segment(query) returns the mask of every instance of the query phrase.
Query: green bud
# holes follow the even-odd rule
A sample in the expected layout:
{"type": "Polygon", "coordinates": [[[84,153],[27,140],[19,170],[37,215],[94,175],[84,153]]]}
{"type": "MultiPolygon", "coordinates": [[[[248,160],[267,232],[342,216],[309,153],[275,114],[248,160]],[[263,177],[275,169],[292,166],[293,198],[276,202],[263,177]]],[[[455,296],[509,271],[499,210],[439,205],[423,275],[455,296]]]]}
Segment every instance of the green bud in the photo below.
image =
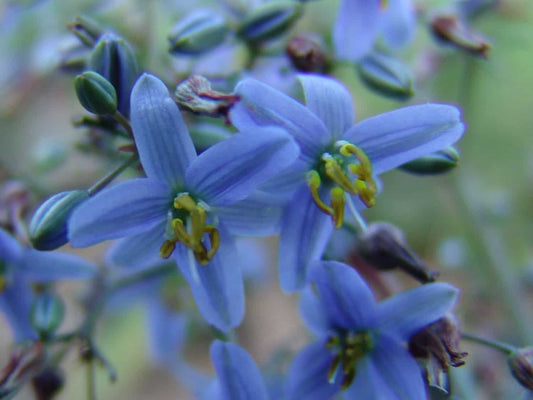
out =
{"type": "Polygon", "coordinates": [[[424,175],[435,175],[448,172],[453,169],[458,165],[460,157],[458,152],[454,147],[449,147],[432,154],[418,158],[399,167],[403,171],[415,174],[424,175]]]}
{"type": "Polygon", "coordinates": [[[54,195],[45,201],[36,211],[33,216],[29,225],[29,232],[30,240],[34,248],[41,250],[53,250],[63,245],[68,242],[67,231],[67,224],[69,216],[75,207],[87,199],[89,196],[87,190],[75,190],[71,191],[61,192],[54,195]]]}
{"type": "Polygon", "coordinates": [[[391,56],[381,52],[376,51],[364,58],[357,66],[358,73],[362,81],[371,89],[383,95],[400,100],[406,100],[414,94],[413,85],[413,78],[408,67],[399,60],[391,56]]]}
{"type": "Polygon", "coordinates": [[[116,91],[112,84],[105,78],[101,75],[92,71],[87,71],[75,77],[75,87],[78,98],[83,107],[90,112],[100,115],[105,115],[114,114],[117,109],[117,96],[116,91]]]}
{"type": "Polygon", "coordinates": [[[139,73],[135,56],[131,46],[123,39],[111,33],[105,33],[94,47],[89,59],[88,64],[89,69],[98,73],[104,77],[112,84],[116,91],[119,111],[126,116],[129,116],[130,97],[131,91],[139,73]]]}
{"type": "Polygon", "coordinates": [[[84,16],[77,16],[72,23],[67,24],[67,28],[83,42],[86,46],[92,46],[99,38],[104,32],[104,30],[100,24],[94,20],[88,17],[84,16]]]}
{"type": "Polygon", "coordinates": [[[278,1],[263,4],[252,11],[243,21],[237,30],[237,34],[246,41],[255,44],[275,37],[288,30],[301,15],[302,11],[302,7],[298,2],[290,1],[278,1]]]}
{"type": "Polygon", "coordinates": [[[168,37],[171,53],[198,54],[209,50],[219,45],[225,40],[229,30],[224,19],[220,16],[212,12],[205,10],[200,10],[185,17],[174,25],[168,37]]]}
{"type": "Polygon", "coordinates": [[[41,337],[46,337],[54,333],[60,325],[63,319],[64,313],[64,307],[60,298],[50,293],[45,293],[38,295],[34,300],[30,312],[30,319],[32,326],[41,337]]]}

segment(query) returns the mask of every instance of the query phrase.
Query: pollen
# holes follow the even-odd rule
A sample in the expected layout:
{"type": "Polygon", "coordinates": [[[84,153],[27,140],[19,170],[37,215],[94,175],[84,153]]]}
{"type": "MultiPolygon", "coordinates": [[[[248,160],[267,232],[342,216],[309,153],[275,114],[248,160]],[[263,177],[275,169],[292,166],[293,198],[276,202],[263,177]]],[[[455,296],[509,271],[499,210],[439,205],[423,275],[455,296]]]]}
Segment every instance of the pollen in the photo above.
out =
{"type": "Polygon", "coordinates": [[[178,242],[183,244],[192,251],[197,262],[206,266],[215,255],[219,247],[220,241],[220,236],[218,230],[212,225],[207,224],[207,207],[204,203],[197,202],[187,193],[180,193],[174,200],[173,207],[179,217],[171,217],[168,232],[169,237],[162,245],[160,249],[160,256],[163,258],[169,258],[175,249],[178,242]]]}

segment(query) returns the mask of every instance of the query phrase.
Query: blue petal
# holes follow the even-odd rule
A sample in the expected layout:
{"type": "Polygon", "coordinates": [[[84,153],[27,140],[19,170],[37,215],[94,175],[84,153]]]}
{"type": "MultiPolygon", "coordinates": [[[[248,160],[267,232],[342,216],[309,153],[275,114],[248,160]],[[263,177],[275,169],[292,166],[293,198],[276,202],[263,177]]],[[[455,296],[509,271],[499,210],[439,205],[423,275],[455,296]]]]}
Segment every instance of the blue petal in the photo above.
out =
{"type": "Polygon", "coordinates": [[[220,234],[220,246],[214,258],[205,267],[194,261],[194,267],[190,263],[189,250],[179,242],[174,252],[176,261],[182,273],[189,284],[199,309],[208,323],[225,332],[241,323],[244,313],[244,290],[241,269],[233,240],[221,223],[218,227],[220,234]],[[198,276],[194,276],[192,268],[196,269],[198,276]]]}
{"type": "Polygon", "coordinates": [[[158,224],[167,217],[167,213],[172,201],[170,190],[167,186],[157,181],[149,179],[136,179],[124,182],[103,191],[76,208],[69,222],[69,235],[72,247],[85,247],[105,240],[138,234],[151,228],[158,224]]]}
{"type": "Polygon", "coordinates": [[[107,254],[107,260],[112,263],[120,266],[136,268],[155,264],[163,260],[158,253],[165,240],[164,234],[166,227],[166,221],[163,221],[147,231],[137,235],[127,237],[119,240],[112,245],[107,254]]]}
{"type": "Polygon", "coordinates": [[[338,13],[333,32],[333,40],[338,58],[353,61],[357,61],[367,54],[372,48],[376,39],[378,31],[380,14],[380,1],[376,0],[341,0],[338,13]]]}
{"type": "Polygon", "coordinates": [[[316,75],[299,75],[299,79],[303,87],[306,105],[310,110],[322,120],[332,135],[333,140],[340,138],[345,132],[354,125],[355,121],[353,102],[350,94],[344,86],[336,80],[316,75]]]}
{"type": "Polygon", "coordinates": [[[380,20],[380,30],[383,36],[384,41],[387,46],[393,49],[397,49],[408,43],[414,36],[416,25],[416,13],[411,0],[388,0],[388,4],[384,14],[380,20]]]}
{"type": "Polygon", "coordinates": [[[269,128],[251,135],[238,134],[213,146],[198,156],[186,171],[187,186],[202,196],[202,199],[211,205],[227,205],[243,199],[260,185],[291,165],[297,159],[299,151],[291,136],[281,129],[269,128]]]}
{"type": "Polygon", "coordinates": [[[330,217],[318,209],[311,196],[307,185],[302,185],[286,207],[282,220],[282,226],[280,235],[279,256],[279,276],[282,289],[288,293],[303,288],[306,282],[308,266],[313,261],[320,259],[333,229],[333,224],[330,217]]]}
{"type": "Polygon", "coordinates": [[[427,104],[402,108],[367,119],[357,124],[344,135],[344,139],[355,144],[363,149],[372,161],[374,174],[379,174],[422,156],[439,150],[455,143],[463,135],[464,127],[460,120],[459,110],[454,106],[435,104],[427,104]]]}
{"type": "Polygon", "coordinates": [[[268,400],[267,392],[262,377],[258,368],[251,356],[244,350],[238,346],[232,343],[224,343],[216,339],[211,346],[211,358],[215,368],[219,381],[222,396],[219,400],[268,400]]]}
{"type": "Polygon", "coordinates": [[[97,270],[95,265],[75,255],[57,252],[39,251],[32,249],[28,249],[24,251],[17,269],[26,275],[29,279],[41,282],[48,282],[63,279],[84,279],[92,277],[96,274],[97,270]]]}
{"type": "Polygon", "coordinates": [[[328,318],[332,327],[337,329],[340,328],[352,330],[367,330],[373,328],[376,323],[376,302],[373,294],[365,282],[353,268],[345,264],[334,261],[317,261],[311,267],[309,273],[309,278],[317,287],[323,307],[328,314],[328,318]]]}
{"type": "Polygon", "coordinates": [[[148,177],[164,182],[175,189],[183,184],[186,169],[196,156],[194,146],[180,112],[177,106],[170,96],[165,84],[153,75],[143,74],[138,80],[133,89],[131,100],[131,120],[135,141],[142,165],[148,177]]]}
{"type": "Polygon", "coordinates": [[[402,345],[393,339],[384,335],[379,338],[377,345],[366,358],[357,363],[357,371],[355,380],[347,392],[347,398],[355,398],[363,400],[426,400],[426,393],[420,369],[417,363],[402,345]],[[349,397],[352,393],[354,397],[349,397]]]}
{"type": "Polygon", "coordinates": [[[4,313],[14,334],[14,338],[16,342],[28,339],[35,339],[36,335],[31,325],[29,317],[33,294],[27,281],[20,274],[14,273],[8,285],[4,290],[0,292],[0,308],[4,313]]]}
{"type": "Polygon", "coordinates": [[[232,123],[241,131],[252,131],[259,126],[278,126],[284,129],[292,135],[300,146],[302,159],[309,163],[314,163],[315,159],[330,141],[331,137],[330,133],[320,119],[312,113],[309,109],[290,97],[258,81],[251,79],[247,79],[240,82],[236,88],[236,93],[241,96],[241,100],[232,108],[231,115],[232,123]]]}
{"type": "Polygon", "coordinates": [[[301,293],[299,304],[299,312],[307,327],[317,336],[326,334],[330,328],[330,324],[328,318],[327,309],[326,311],[320,299],[311,287],[306,287],[301,293]]]}
{"type": "Polygon", "coordinates": [[[254,236],[265,236],[278,234],[281,226],[281,217],[283,210],[283,204],[279,204],[278,200],[274,194],[256,191],[245,199],[231,205],[217,207],[213,210],[233,235],[254,236]]]}
{"type": "Polygon", "coordinates": [[[293,400],[320,400],[331,399],[340,389],[341,384],[340,379],[333,383],[328,383],[328,372],[333,360],[333,356],[327,348],[325,341],[318,341],[304,348],[294,359],[288,373],[287,392],[287,398],[293,400]]]}
{"type": "Polygon", "coordinates": [[[431,283],[416,288],[389,298],[379,303],[378,308],[378,324],[380,330],[396,337],[400,340],[406,341],[417,331],[441,318],[456,302],[459,291],[454,287],[445,283],[431,283]]]}
{"type": "Polygon", "coordinates": [[[292,197],[297,189],[301,186],[302,182],[306,182],[306,174],[310,167],[309,165],[305,163],[299,158],[290,168],[284,171],[261,186],[258,190],[260,190],[273,195],[278,199],[280,203],[287,203],[292,197]]]}
{"type": "Polygon", "coordinates": [[[4,230],[0,228],[0,260],[1,262],[17,264],[22,254],[22,248],[15,238],[10,235],[4,230]]]}
{"type": "Polygon", "coordinates": [[[186,334],[186,317],[175,310],[171,310],[162,303],[159,299],[156,298],[149,302],[147,315],[148,321],[149,341],[149,345],[151,357],[154,363],[164,366],[171,366],[177,363],[183,349],[184,341],[186,334]]]}

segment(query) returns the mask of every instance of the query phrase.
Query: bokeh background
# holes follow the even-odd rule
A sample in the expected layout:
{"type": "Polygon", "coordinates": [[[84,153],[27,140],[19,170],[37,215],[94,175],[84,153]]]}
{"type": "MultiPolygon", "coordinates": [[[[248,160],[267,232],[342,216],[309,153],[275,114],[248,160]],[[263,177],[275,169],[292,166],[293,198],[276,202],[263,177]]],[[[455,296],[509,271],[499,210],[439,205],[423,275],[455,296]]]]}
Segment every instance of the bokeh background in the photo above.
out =
{"type": "MultiPolygon", "coordinates": [[[[472,27],[492,45],[487,61],[434,42],[427,25],[431,12],[420,22],[415,43],[403,54],[418,77],[416,95],[406,103],[381,98],[360,83],[352,66],[342,64],[333,71],[352,91],[358,120],[401,106],[432,101],[459,105],[468,130],[458,146],[461,154],[460,166],[451,173],[436,177],[421,177],[394,170],[383,177],[384,189],[374,208],[364,213],[369,222],[388,221],[403,229],[411,246],[446,280],[462,289],[461,299],[455,310],[465,330],[519,345],[533,344],[532,306],[533,272],[533,2],[526,0],[501,0],[495,9],[472,21],[472,27]],[[515,315],[510,312],[501,285],[509,286],[520,306],[515,315]]],[[[175,59],[166,52],[169,26],[198,2],[171,0],[103,1],[74,0],[3,1],[0,5],[0,144],[1,183],[13,178],[24,182],[32,189],[34,207],[46,196],[61,190],[88,187],[113,164],[101,157],[78,150],[85,132],[72,126],[73,117],[84,112],[75,97],[72,75],[54,68],[72,39],[65,27],[76,15],[85,14],[114,29],[134,44],[142,69],[173,75],[177,85],[180,75],[171,73],[175,59]]],[[[97,343],[120,374],[117,382],[111,385],[103,369],[98,369],[97,380],[99,399],[189,399],[171,373],[150,366],[143,304],[135,304],[108,312],[99,324],[97,343]]],[[[298,318],[296,297],[282,294],[276,280],[275,252],[276,238],[259,241],[269,255],[263,284],[253,284],[247,292],[247,310],[244,325],[238,329],[239,339],[259,363],[266,362],[278,347],[296,350],[309,339],[298,318]]],[[[461,347],[470,353],[466,365],[452,372],[453,383],[465,399],[516,399],[525,391],[509,376],[504,355],[464,341],[461,347]]],[[[323,0],[306,4],[306,13],[294,30],[321,32],[328,43],[337,1],[323,0]]],[[[62,365],[67,378],[59,399],[85,399],[85,367],[74,350],[62,365]]],[[[79,322],[84,289],[81,284],[60,284],[60,291],[67,299],[68,315],[60,330],[67,331],[79,322]]],[[[209,371],[208,336],[193,337],[185,351],[186,358],[209,371]]],[[[11,335],[0,315],[0,365],[6,364],[11,346],[11,335]]],[[[450,1],[423,1],[420,8],[433,12],[451,10],[450,1]]],[[[410,284],[400,273],[392,272],[384,274],[394,290],[400,290],[410,284]]],[[[105,244],[75,252],[101,262],[105,244]]],[[[32,399],[31,391],[24,391],[15,398],[32,399]]],[[[65,245],[64,251],[74,251],[65,245]]]]}

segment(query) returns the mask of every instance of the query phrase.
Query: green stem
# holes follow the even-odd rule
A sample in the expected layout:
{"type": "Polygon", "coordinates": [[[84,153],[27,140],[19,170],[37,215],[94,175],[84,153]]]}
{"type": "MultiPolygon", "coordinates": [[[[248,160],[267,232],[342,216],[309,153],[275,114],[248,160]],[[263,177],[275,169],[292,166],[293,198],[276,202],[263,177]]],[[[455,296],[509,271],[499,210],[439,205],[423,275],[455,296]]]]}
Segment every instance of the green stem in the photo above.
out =
{"type": "Polygon", "coordinates": [[[121,125],[122,125],[127,132],[129,136],[133,139],[134,138],[133,133],[133,131],[130,123],[128,119],[122,114],[117,110],[113,116],[114,119],[121,125]]]}
{"type": "Polygon", "coordinates": [[[87,400],[97,400],[96,393],[95,376],[94,359],[91,358],[91,359],[87,361],[87,400]]]}
{"type": "Polygon", "coordinates": [[[514,346],[498,341],[490,339],[480,337],[476,335],[464,332],[461,334],[461,338],[466,340],[490,347],[503,353],[507,355],[511,355],[517,350],[514,346]]]}
{"type": "Polygon", "coordinates": [[[94,195],[104,188],[119,175],[126,169],[131,165],[138,160],[138,155],[135,153],[130,156],[122,162],[116,168],[100,179],[87,190],[90,196],[94,195]]]}

